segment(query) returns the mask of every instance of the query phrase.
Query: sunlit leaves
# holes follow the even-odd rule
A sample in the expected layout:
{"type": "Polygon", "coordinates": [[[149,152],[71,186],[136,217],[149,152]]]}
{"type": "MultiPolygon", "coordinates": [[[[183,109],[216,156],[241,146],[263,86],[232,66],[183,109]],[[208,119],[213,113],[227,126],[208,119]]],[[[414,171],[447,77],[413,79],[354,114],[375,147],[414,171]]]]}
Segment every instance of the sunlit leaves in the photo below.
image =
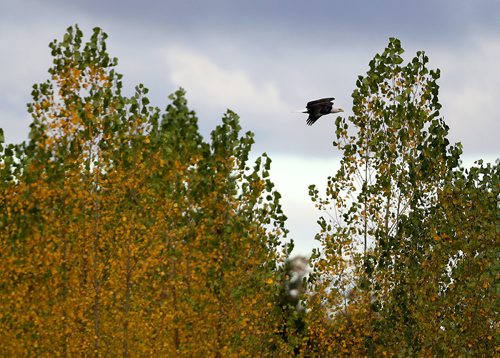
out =
{"type": "Polygon", "coordinates": [[[185,92],[181,89],[170,96],[171,102],[163,112],[150,105],[147,88],[139,84],[131,97],[122,96],[121,76],[113,69],[117,63],[106,51],[106,34],[97,27],[88,41],[84,41],[82,31],[77,26],[69,28],[61,41],[56,40],[49,44],[54,58],[49,80],[34,86],[28,110],[33,118],[29,143],[1,147],[0,246],[2,258],[0,266],[0,352],[9,356],[60,354],[64,356],[95,355],[165,356],[260,355],[272,344],[286,352],[287,347],[275,334],[278,324],[273,309],[277,289],[277,267],[285,256],[278,251],[287,232],[278,194],[269,178],[270,159],[263,154],[253,166],[247,162],[253,141],[253,133],[241,134],[238,116],[229,110],[207,143],[199,133],[196,114],[187,107],[185,92]]]}

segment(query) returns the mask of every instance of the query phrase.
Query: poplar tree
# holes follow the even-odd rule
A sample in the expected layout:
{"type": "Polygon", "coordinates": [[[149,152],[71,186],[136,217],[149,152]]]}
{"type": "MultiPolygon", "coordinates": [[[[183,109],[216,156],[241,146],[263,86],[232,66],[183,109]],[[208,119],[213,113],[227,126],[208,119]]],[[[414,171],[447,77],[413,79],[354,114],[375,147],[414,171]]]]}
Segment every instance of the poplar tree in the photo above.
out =
{"type": "Polygon", "coordinates": [[[278,289],[278,267],[286,256],[281,247],[287,232],[278,194],[269,178],[270,160],[264,153],[251,165],[248,158],[254,139],[251,132],[242,134],[238,116],[229,109],[207,142],[199,132],[196,114],[188,108],[184,90],[180,89],[170,96],[171,102],[163,112],[149,103],[147,88],[139,84],[130,98],[122,94],[122,77],[116,70],[117,60],[109,56],[106,47],[106,34],[97,27],[86,43],[80,28],[69,27],[63,39],[50,44],[53,60],[49,80],[34,86],[28,110],[33,119],[29,140],[24,144],[1,146],[0,173],[2,178],[0,197],[0,353],[7,356],[44,355],[203,356],[260,355],[272,344],[286,346],[275,333],[279,328],[273,314],[273,306],[278,289]]]}
{"type": "Polygon", "coordinates": [[[487,217],[495,212],[493,187],[482,190],[481,180],[494,177],[495,170],[477,169],[484,175],[465,178],[460,167],[461,144],[451,145],[447,139],[448,129],[439,112],[441,108],[438,97],[440,71],[428,69],[428,57],[420,50],[406,65],[402,56],[403,50],[399,40],[391,38],[384,52],[375,56],[366,75],[358,77],[353,95],[353,116],[336,118],[334,146],[342,153],[340,170],[328,180],[324,196],[313,184],[310,188],[310,196],[324,214],[318,221],[321,230],[317,237],[323,249],[313,252],[312,292],[308,303],[315,315],[309,315],[309,351],[319,354],[336,353],[417,355],[454,353],[463,354],[467,348],[464,342],[458,343],[457,326],[464,327],[457,312],[468,312],[473,301],[475,309],[485,314],[484,326],[480,329],[476,321],[469,318],[467,325],[476,325],[475,333],[471,333],[470,346],[483,353],[492,350],[482,350],[492,338],[491,330],[496,324],[490,303],[479,303],[478,297],[488,297],[493,280],[491,275],[483,275],[483,282],[473,278],[473,271],[466,272],[461,269],[467,261],[471,267],[489,267],[492,271],[491,260],[476,258],[474,253],[484,252],[490,258],[493,252],[483,242],[495,243],[497,239],[489,220],[471,213],[466,222],[475,220],[488,235],[455,235],[464,230],[458,220],[450,221],[469,205],[471,195],[489,195],[483,214],[487,217]],[[442,245],[441,236],[451,237],[454,232],[454,250],[442,245]],[[462,286],[457,292],[456,285],[463,280],[472,282],[470,286],[462,286]],[[465,275],[455,281],[453,275],[465,275]],[[477,294],[480,281],[484,286],[477,294]],[[448,313],[445,320],[443,310],[448,313]]]}

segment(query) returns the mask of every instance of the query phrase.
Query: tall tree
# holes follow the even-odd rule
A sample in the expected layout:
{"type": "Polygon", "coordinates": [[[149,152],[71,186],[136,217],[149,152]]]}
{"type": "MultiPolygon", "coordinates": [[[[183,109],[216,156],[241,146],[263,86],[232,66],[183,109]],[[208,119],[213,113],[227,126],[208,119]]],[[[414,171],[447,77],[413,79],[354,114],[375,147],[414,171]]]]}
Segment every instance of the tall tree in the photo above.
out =
{"type": "Polygon", "coordinates": [[[172,101],[163,113],[149,104],[146,88],[140,84],[130,98],[121,94],[122,76],[115,71],[116,61],[106,51],[106,34],[97,28],[86,43],[79,27],[69,27],[63,39],[50,44],[54,58],[50,80],[34,86],[29,111],[33,118],[29,142],[18,145],[2,146],[0,164],[2,180],[0,196],[0,246],[2,258],[0,265],[0,353],[10,356],[56,354],[67,355],[252,355],[261,354],[275,339],[279,323],[273,319],[272,309],[278,286],[278,265],[285,259],[280,247],[287,233],[278,194],[269,178],[270,160],[264,153],[252,166],[248,160],[253,141],[253,133],[241,134],[237,115],[229,110],[207,143],[199,133],[196,114],[188,109],[184,91],[180,90],[170,97],[172,101]]]}
{"type": "MultiPolygon", "coordinates": [[[[460,145],[451,146],[447,138],[448,128],[439,114],[438,86],[439,70],[428,70],[428,57],[421,51],[404,66],[402,56],[403,50],[398,39],[390,39],[389,44],[382,54],[377,54],[371,62],[366,76],[359,76],[353,95],[353,116],[336,119],[336,138],[334,145],[342,152],[341,169],[328,179],[325,197],[321,196],[315,186],[310,187],[311,198],[326,215],[318,219],[322,231],[316,236],[322,245],[322,251],[314,251],[312,259],[315,271],[311,277],[314,288],[310,301],[311,309],[318,312],[309,319],[320,323],[308,325],[311,337],[310,345],[315,352],[356,352],[360,354],[391,353],[408,355],[424,352],[437,354],[439,350],[429,347],[441,326],[434,324],[432,329],[425,317],[426,307],[439,307],[434,303],[426,301],[426,297],[444,297],[440,280],[450,278],[449,267],[460,267],[462,260],[457,260],[458,247],[453,251],[444,250],[432,238],[437,226],[435,213],[447,207],[444,193],[449,192],[451,178],[459,172],[460,145]],[[432,260],[437,277],[433,280],[426,280],[430,275],[423,272],[432,260]]],[[[461,203],[470,194],[453,189],[461,203]]],[[[459,294],[465,297],[471,293],[464,288],[459,294]]],[[[466,256],[470,260],[474,254],[470,253],[466,256]]]]}

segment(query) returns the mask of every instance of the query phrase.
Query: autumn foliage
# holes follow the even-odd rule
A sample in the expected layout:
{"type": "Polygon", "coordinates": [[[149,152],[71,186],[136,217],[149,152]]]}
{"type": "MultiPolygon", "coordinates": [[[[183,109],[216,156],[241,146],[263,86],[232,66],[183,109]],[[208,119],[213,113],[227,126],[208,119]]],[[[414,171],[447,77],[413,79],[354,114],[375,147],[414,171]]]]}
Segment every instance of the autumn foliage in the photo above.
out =
{"type": "Polygon", "coordinates": [[[106,53],[105,34],[97,28],[88,43],[82,43],[82,34],[78,27],[71,27],[61,42],[55,41],[50,45],[54,59],[50,81],[34,86],[29,111],[33,117],[29,143],[4,147],[1,164],[0,228],[1,275],[0,298],[0,349],[3,356],[46,355],[104,355],[165,356],[248,355],[261,354],[276,339],[272,315],[278,264],[283,260],[280,245],[286,233],[278,195],[268,177],[270,159],[263,154],[250,166],[248,157],[253,141],[252,133],[241,134],[237,115],[229,110],[206,143],[199,133],[195,114],[187,108],[182,89],[170,97],[172,101],[163,112],[149,105],[146,88],[139,84],[132,98],[121,95],[121,76],[113,70],[117,62],[106,53]]]}
{"type": "Polygon", "coordinates": [[[250,164],[249,156],[254,139],[252,133],[241,133],[238,116],[229,109],[206,142],[199,132],[196,114],[188,108],[182,88],[169,97],[171,101],[163,111],[149,104],[147,88],[139,84],[130,98],[122,94],[122,76],[114,70],[118,61],[106,52],[106,34],[97,28],[86,43],[78,26],[70,27],[62,40],[49,44],[54,58],[49,80],[34,86],[28,110],[33,119],[27,143],[5,145],[0,137],[0,356],[320,356],[492,356],[498,353],[498,230],[499,166],[480,162],[468,170],[460,167],[461,146],[448,143],[448,128],[439,114],[438,85],[439,71],[427,70],[428,57],[421,51],[405,66],[399,41],[391,38],[388,47],[371,61],[367,76],[359,76],[353,96],[353,116],[336,119],[334,144],[342,154],[341,169],[329,178],[324,195],[313,185],[308,190],[321,211],[319,241],[321,248],[313,251],[308,272],[302,259],[291,259],[280,196],[269,179],[270,159],[264,154],[250,164]]]}

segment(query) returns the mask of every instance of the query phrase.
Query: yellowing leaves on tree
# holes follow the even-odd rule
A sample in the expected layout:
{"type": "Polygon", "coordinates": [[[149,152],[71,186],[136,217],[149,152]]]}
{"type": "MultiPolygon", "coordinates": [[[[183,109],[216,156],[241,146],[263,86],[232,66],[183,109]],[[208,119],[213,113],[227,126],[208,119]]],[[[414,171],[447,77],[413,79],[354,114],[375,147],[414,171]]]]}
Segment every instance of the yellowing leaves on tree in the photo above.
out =
{"type": "Polygon", "coordinates": [[[0,355],[8,357],[29,356],[152,356],[233,357],[440,356],[496,356],[498,322],[498,230],[499,166],[480,161],[466,171],[460,168],[461,145],[449,145],[447,126],[439,115],[438,85],[439,71],[427,69],[428,57],[421,51],[405,65],[399,40],[391,38],[384,52],[373,57],[366,75],[358,78],[353,95],[353,116],[336,118],[334,146],[342,152],[339,172],[328,178],[324,198],[313,185],[309,187],[311,198],[324,215],[318,219],[320,249],[315,249],[309,258],[288,258],[293,246],[284,244],[288,232],[278,193],[269,179],[271,159],[263,153],[253,164],[247,162],[254,140],[252,133],[242,133],[238,116],[229,109],[206,142],[199,131],[197,114],[188,108],[184,90],[174,92],[164,112],[149,104],[148,89],[139,84],[130,98],[123,95],[121,77],[116,71],[117,60],[106,53],[106,34],[97,27],[86,42],[77,25],[68,29],[62,40],[49,44],[54,58],[48,81],[34,85],[28,110],[33,120],[27,143],[5,145],[2,130],[0,136],[0,355]]]}
{"type": "Polygon", "coordinates": [[[105,34],[97,28],[87,43],[82,42],[83,35],[78,27],[70,27],[62,42],[51,42],[54,64],[50,71],[53,82],[34,85],[33,102],[29,107],[33,122],[29,143],[17,147],[17,160],[11,160],[16,150],[2,150],[0,217],[3,226],[0,235],[2,253],[0,299],[0,353],[5,356],[42,355],[83,355],[166,356],[259,355],[282,338],[272,333],[279,323],[277,316],[270,315],[277,292],[267,284],[284,258],[278,251],[286,232],[277,194],[263,175],[269,159],[265,156],[248,172],[246,161],[253,142],[252,134],[241,135],[237,114],[229,111],[212,134],[212,142],[204,142],[198,131],[196,114],[188,109],[183,90],[175,92],[165,112],[147,105],[146,88],[139,84],[133,97],[122,96],[120,77],[113,68],[116,63],[105,51],[105,34]],[[243,336],[238,321],[241,316],[249,320],[243,336]],[[267,228],[269,224],[281,230],[278,236],[267,228]],[[265,184],[256,191],[255,182],[265,184]]]}

